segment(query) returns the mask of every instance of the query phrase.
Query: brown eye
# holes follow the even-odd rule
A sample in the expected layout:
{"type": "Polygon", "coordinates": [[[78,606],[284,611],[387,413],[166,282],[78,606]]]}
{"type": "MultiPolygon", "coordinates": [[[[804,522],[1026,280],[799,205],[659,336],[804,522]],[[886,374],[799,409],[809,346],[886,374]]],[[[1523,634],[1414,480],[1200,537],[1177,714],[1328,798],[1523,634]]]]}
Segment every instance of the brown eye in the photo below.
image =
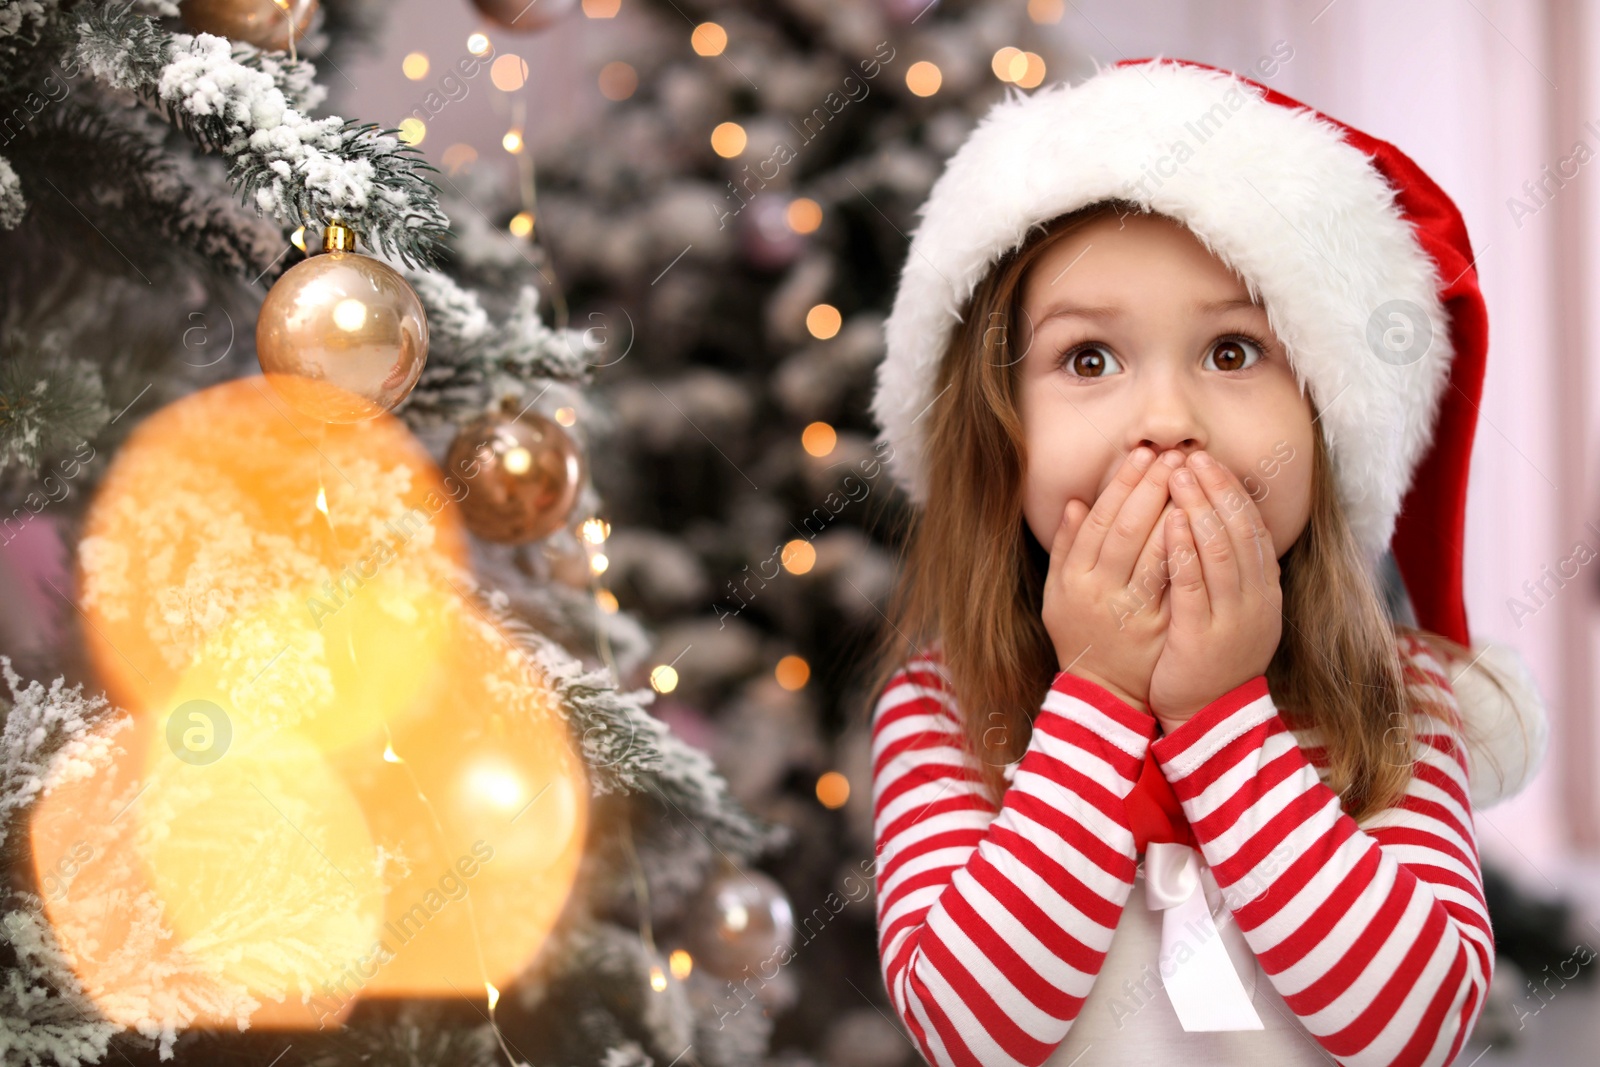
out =
{"type": "Polygon", "coordinates": [[[1121,368],[1114,357],[1103,345],[1091,344],[1074,349],[1065,354],[1060,363],[1075,377],[1088,378],[1098,378],[1112,373],[1121,368]]]}
{"type": "Polygon", "coordinates": [[[1210,352],[1218,369],[1224,371],[1235,371],[1247,369],[1260,361],[1264,356],[1260,345],[1250,340],[1239,337],[1231,337],[1219,340],[1210,352]]]}

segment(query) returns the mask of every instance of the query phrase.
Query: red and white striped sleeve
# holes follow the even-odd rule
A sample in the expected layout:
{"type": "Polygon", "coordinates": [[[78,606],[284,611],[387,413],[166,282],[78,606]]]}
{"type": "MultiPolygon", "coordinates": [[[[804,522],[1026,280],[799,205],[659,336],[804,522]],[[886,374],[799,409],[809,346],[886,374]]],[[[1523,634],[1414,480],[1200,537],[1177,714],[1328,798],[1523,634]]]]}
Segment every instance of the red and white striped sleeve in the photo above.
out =
{"type": "Polygon", "coordinates": [[[1098,686],[1065,672],[1057,675],[1032,726],[1032,735],[998,810],[982,791],[977,760],[966,746],[956,708],[935,660],[918,659],[906,664],[884,689],[874,710],[872,734],[876,901],[880,967],[892,1004],[929,1062],[938,1065],[1040,1065],[1070,1030],[1102,966],[1135,877],[1134,841],[1124,804],[1143,766],[1157,722],[1098,686]]]}
{"type": "MultiPolygon", "coordinates": [[[[1482,1010],[1493,969],[1493,938],[1484,897],[1468,788],[1466,753],[1459,729],[1413,711],[1416,751],[1397,754],[1412,763],[1412,781],[1400,802],[1361,821],[1353,821],[1281,718],[1262,676],[1224,694],[1174,731],[1153,741],[1152,753],[1177,795],[1209,866],[1261,968],[1308,1031],[1338,1063],[1353,1067],[1449,1064],[1458,1055],[1482,1010]]],[[[1455,707],[1448,680],[1426,649],[1405,638],[1408,690],[1415,697],[1425,692],[1455,707]]]]}

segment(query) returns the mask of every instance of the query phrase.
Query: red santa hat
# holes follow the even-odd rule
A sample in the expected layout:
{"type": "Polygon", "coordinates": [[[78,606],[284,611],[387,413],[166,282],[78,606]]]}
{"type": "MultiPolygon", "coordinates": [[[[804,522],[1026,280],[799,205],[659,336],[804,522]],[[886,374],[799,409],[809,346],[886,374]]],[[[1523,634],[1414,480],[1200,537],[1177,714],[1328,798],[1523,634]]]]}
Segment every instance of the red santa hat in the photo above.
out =
{"type": "Polygon", "coordinates": [[[922,207],[892,307],[872,407],[893,475],[915,504],[926,504],[925,442],[939,361],[974,289],[997,261],[1050,219],[1104,199],[1122,199],[1181,222],[1244,282],[1288,352],[1292,369],[1317,406],[1344,512],[1371,566],[1391,548],[1420,626],[1474,649],[1472,666],[1457,665],[1452,682],[1459,704],[1483,741],[1470,752],[1474,804],[1485,806],[1518,792],[1534,775],[1546,748],[1546,713],[1526,665],[1508,645],[1471,643],[1461,585],[1468,470],[1487,353],[1487,315],[1464,222],[1452,201],[1411,159],[1395,148],[1248,78],[1204,64],[1158,57],[1116,63],[1075,86],[1060,82],[1027,95],[1014,88],[984,116],[947,164],[922,207]],[[1511,685],[1510,703],[1482,675],[1485,664],[1511,685]]]}

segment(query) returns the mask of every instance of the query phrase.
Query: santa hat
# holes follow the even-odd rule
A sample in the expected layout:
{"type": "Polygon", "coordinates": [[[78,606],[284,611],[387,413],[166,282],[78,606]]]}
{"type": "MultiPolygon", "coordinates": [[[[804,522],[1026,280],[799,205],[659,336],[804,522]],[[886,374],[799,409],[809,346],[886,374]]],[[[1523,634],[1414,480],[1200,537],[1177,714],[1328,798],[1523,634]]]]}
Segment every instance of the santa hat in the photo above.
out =
{"type": "Polygon", "coordinates": [[[1371,565],[1391,548],[1420,626],[1473,648],[1472,665],[1456,665],[1450,679],[1463,714],[1481,740],[1469,749],[1473,802],[1480,808],[1520,792],[1543,761],[1547,729],[1545,709],[1525,663],[1509,646],[1470,642],[1461,584],[1468,468],[1487,353],[1487,316],[1463,219],[1448,196],[1402,151],[1251,80],[1201,63],[1159,58],[1118,62],[1075,86],[1061,82],[1028,95],[1013,89],[984,116],[947,164],[922,208],[886,327],[886,355],[878,370],[872,407],[893,475],[917,505],[926,504],[926,434],[939,360],[976,286],[1002,256],[1022,246],[1035,228],[1067,212],[1113,197],[1178,220],[1238,276],[1260,303],[1318,410],[1344,512],[1371,565]],[[1513,697],[1509,704],[1482,674],[1494,667],[1513,697]]]}

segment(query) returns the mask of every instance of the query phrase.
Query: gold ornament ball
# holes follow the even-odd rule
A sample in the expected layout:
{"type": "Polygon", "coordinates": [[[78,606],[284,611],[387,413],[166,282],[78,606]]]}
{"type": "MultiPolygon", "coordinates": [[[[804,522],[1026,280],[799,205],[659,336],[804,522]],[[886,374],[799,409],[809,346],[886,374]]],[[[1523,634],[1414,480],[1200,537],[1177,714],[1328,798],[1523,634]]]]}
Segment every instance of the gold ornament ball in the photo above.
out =
{"type": "Polygon", "coordinates": [[[793,945],[795,930],[792,908],[783,888],[773,879],[760,871],[730,869],[724,865],[709,878],[688,911],[690,915],[686,932],[692,957],[711,974],[732,979],[772,958],[781,945],[793,945]]]}
{"type": "Polygon", "coordinates": [[[397,271],[377,259],[351,252],[327,251],[295,265],[276,282],[261,307],[256,330],[257,354],[262,368],[273,388],[300,412],[328,423],[361,422],[393,409],[410,394],[422,372],[429,344],[425,311],[413,289],[397,271]]]}
{"type": "Polygon", "coordinates": [[[507,29],[525,32],[536,32],[544,29],[568,15],[577,5],[577,0],[472,0],[474,7],[486,18],[507,29]]]}
{"type": "Polygon", "coordinates": [[[445,471],[467,484],[467,494],[459,501],[468,529],[483,539],[499,543],[523,543],[546,537],[564,525],[575,505],[585,477],[583,453],[557,423],[534,412],[517,417],[489,414],[465,426],[453,441],[446,458],[445,471]]]}
{"type": "Polygon", "coordinates": [[[319,5],[318,0],[286,0],[287,11],[274,0],[181,0],[180,14],[187,25],[198,33],[208,33],[251,44],[265,50],[286,51],[290,45],[289,27],[292,20],[296,42],[306,34],[319,5]]]}

